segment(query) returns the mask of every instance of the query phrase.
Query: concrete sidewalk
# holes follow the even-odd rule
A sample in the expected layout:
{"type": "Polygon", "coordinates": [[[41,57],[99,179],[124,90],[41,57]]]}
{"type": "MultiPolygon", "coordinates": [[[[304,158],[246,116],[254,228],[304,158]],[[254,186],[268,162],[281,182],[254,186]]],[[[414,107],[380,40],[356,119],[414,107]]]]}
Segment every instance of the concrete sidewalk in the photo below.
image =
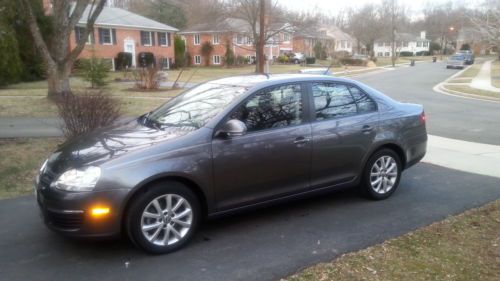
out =
{"type": "Polygon", "coordinates": [[[490,60],[491,61],[486,61],[482,66],[479,72],[475,78],[474,77],[469,86],[476,89],[488,91],[493,92],[500,93],[500,88],[495,87],[492,85],[491,78],[491,71],[492,61],[490,60]]]}
{"type": "Polygon", "coordinates": [[[426,157],[421,161],[461,171],[500,178],[500,146],[478,143],[464,141],[429,135],[427,151],[426,157]]]}

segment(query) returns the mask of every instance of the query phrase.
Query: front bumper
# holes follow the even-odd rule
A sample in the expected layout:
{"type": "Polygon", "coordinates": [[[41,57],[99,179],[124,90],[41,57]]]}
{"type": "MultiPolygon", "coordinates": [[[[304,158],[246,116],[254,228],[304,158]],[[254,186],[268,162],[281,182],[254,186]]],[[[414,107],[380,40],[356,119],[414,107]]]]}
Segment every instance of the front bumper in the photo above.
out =
{"type": "Polygon", "coordinates": [[[52,230],[67,236],[76,237],[90,237],[101,238],[118,236],[121,231],[121,223],[124,203],[127,197],[128,190],[122,189],[117,189],[101,191],[83,192],[64,192],[41,183],[35,186],[35,191],[38,204],[45,224],[52,230]],[[109,214],[97,217],[91,215],[91,209],[97,206],[107,206],[110,210],[109,214]]]}

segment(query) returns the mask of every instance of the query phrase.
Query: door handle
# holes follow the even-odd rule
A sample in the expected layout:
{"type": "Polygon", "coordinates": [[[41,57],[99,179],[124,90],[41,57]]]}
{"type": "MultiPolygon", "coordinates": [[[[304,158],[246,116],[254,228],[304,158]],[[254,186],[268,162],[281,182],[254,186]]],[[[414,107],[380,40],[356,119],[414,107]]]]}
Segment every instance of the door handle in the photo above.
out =
{"type": "Polygon", "coordinates": [[[364,133],[368,133],[372,131],[373,129],[373,127],[368,125],[364,125],[362,128],[362,132],[364,133]]]}
{"type": "Polygon", "coordinates": [[[303,137],[299,137],[295,139],[294,144],[297,144],[298,145],[307,143],[311,140],[308,138],[303,137]]]}

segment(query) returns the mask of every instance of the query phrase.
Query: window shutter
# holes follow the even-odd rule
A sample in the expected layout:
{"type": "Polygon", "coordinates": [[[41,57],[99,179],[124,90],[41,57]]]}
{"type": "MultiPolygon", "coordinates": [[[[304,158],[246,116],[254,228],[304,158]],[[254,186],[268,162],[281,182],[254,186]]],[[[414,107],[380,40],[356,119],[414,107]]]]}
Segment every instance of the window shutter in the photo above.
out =
{"type": "Polygon", "coordinates": [[[171,46],[171,36],[170,32],[165,33],[167,34],[167,46],[171,46]]]}
{"type": "Polygon", "coordinates": [[[144,34],[145,32],[144,31],[140,31],[140,37],[141,45],[144,46],[145,44],[144,40],[145,34],[144,34]]]}
{"type": "Polygon", "coordinates": [[[155,32],[151,32],[151,38],[152,40],[151,45],[154,46],[155,46],[155,32]]]}
{"type": "Polygon", "coordinates": [[[161,35],[162,33],[161,32],[157,32],[157,37],[158,45],[161,45],[161,35]]]}
{"type": "Polygon", "coordinates": [[[103,45],[103,30],[102,28],[98,28],[99,42],[100,45],[103,45]]]}
{"type": "Polygon", "coordinates": [[[112,41],[113,45],[116,45],[117,43],[116,34],[116,30],[114,29],[112,29],[112,41]]]}
{"type": "Polygon", "coordinates": [[[78,45],[79,41],[79,40],[81,36],[80,33],[80,28],[76,26],[75,27],[75,40],[78,45]]]}

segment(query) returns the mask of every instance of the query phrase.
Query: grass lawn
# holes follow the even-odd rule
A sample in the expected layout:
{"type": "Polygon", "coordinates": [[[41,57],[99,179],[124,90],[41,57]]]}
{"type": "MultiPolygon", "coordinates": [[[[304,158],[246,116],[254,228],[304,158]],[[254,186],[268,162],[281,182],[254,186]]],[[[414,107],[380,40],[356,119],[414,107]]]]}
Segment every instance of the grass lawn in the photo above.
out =
{"type": "Polygon", "coordinates": [[[479,64],[474,64],[467,69],[459,75],[454,78],[474,78],[479,72],[482,65],[482,63],[477,63],[479,64]]]}
{"type": "MultiPolygon", "coordinates": [[[[432,56],[415,56],[413,57],[398,57],[396,64],[407,63],[411,63],[409,62],[413,59],[416,61],[430,61],[432,60],[432,56]]],[[[387,66],[392,65],[392,61],[390,57],[378,57],[377,60],[376,65],[379,67],[383,66],[387,66]]]]}
{"type": "Polygon", "coordinates": [[[467,85],[445,85],[443,86],[445,90],[449,90],[456,91],[467,94],[480,96],[488,98],[493,98],[500,99],[500,93],[497,93],[478,89],[472,88],[467,85]]]}
{"type": "Polygon", "coordinates": [[[48,156],[62,141],[62,139],[46,138],[42,139],[26,139],[4,140],[0,140],[0,199],[11,198],[28,194],[33,194],[33,183],[38,169],[42,163],[48,156]]]}
{"type": "Polygon", "coordinates": [[[447,219],[375,246],[356,252],[346,254],[331,262],[319,264],[304,270],[286,279],[290,281],[323,280],[380,280],[389,281],[410,280],[414,281],[441,280],[461,280],[465,281],[474,280],[500,280],[500,200],[487,205],[447,219]]]}
{"type": "Polygon", "coordinates": [[[492,85],[496,87],[500,88],[500,61],[498,60],[497,60],[492,63],[492,71],[491,73],[492,85]]]}

